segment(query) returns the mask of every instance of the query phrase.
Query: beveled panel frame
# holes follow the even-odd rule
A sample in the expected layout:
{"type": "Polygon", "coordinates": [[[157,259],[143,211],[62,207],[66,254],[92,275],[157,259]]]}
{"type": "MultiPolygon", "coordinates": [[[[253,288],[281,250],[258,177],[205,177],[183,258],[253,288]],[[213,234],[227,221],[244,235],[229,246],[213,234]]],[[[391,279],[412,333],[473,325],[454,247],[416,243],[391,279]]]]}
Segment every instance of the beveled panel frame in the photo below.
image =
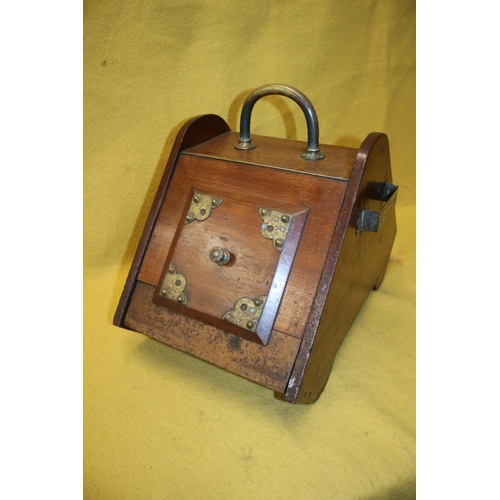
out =
{"type": "MultiPolygon", "coordinates": [[[[178,188],[186,193],[185,207],[177,222],[177,227],[156,288],[153,301],[157,304],[217,327],[246,339],[266,345],[269,340],[307,218],[308,208],[292,214],[290,225],[282,251],[278,251],[271,240],[262,238],[259,204],[241,198],[236,200],[224,195],[222,204],[203,221],[195,220],[186,225],[185,219],[194,195],[222,198],[218,193],[209,192],[200,185],[196,187],[185,184],[178,188]],[[226,311],[243,296],[267,296],[256,328],[248,329],[224,320],[226,311]],[[182,273],[187,282],[185,293],[188,301],[179,302],[164,296],[162,290],[164,279],[168,275],[170,263],[175,263],[178,273],[182,273]],[[231,252],[231,258],[226,265],[220,266],[210,260],[209,251],[214,244],[224,242],[231,252]]],[[[278,200],[274,202],[274,209],[280,209],[278,200]]]]}

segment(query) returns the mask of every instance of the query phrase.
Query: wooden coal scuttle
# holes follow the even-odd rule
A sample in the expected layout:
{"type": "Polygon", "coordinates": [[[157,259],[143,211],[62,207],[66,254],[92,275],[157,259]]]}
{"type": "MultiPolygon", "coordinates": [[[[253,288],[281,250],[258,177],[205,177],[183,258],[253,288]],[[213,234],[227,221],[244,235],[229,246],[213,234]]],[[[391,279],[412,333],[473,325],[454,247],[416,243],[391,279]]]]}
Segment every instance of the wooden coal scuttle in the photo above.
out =
{"type": "Polygon", "coordinates": [[[294,88],[283,85],[265,85],[248,95],[243,107],[239,134],[233,132],[220,116],[203,114],[188,121],[178,133],[150,212],[114,318],[115,325],[139,332],[273,390],[278,397],[291,403],[313,403],[318,399],[328,379],[336,353],[370,291],[379,287],[383,279],[396,233],[395,204],[398,187],[392,184],[388,137],[382,133],[370,133],[358,149],[319,144],[319,130],[316,112],[306,96],[294,88]],[[272,93],[292,98],[304,110],[308,131],[308,143],[249,134],[251,113],[256,100],[272,93]]]}

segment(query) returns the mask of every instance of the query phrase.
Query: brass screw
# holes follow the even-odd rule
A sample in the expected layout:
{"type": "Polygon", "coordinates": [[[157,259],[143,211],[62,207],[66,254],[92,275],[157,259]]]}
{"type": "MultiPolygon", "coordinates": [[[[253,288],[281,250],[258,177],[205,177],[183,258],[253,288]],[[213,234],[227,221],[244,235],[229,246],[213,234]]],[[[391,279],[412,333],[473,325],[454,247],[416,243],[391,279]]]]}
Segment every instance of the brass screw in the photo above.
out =
{"type": "Polygon", "coordinates": [[[195,203],[199,203],[201,201],[201,197],[199,195],[195,195],[194,197],[194,201],[195,203]]]}
{"type": "Polygon", "coordinates": [[[165,297],[167,297],[168,293],[168,290],[167,289],[163,289],[161,292],[161,294],[165,297]]]}
{"type": "Polygon", "coordinates": [[[262,216],[264,216],[268,215],[269,211],[268,209],[261,209],[261,211],[260,211],[262,216]]]}
{"type": "Polygon", "coordinates": [[[229,323],[233,323],[233,318],[231,314],[226,314],[223,319],[227,322],[229,323]]]}
{"type": "Polygon", "coordinates": [[[187,215],[185,221],[187,222],[185,223],[189,223],[193,221],[194,219],[194,214],[191,213],[187,215]]]}
{"type": "Polygon", "coordinates": [[[171,274],[175,274],[175,267],[172,263],[169,265],[168,272],[171,274]]]}
{"type": "Polygon", "coordinates": [[[280,238],[275,241],[275,243],[276,247],[280,249],[282,248],[284,243],[283,239],[280,238]]]}
{"type": "Polygon", "coordinates": [[[287,215],[283,215],[281,219],[283,223],[288,224],[290,220],[290,217],[287,215]]]}
{"type": "Polygon", "coordinates": [[[179,295],[177,298],[177,302],[181,304],[185,302],[185,297],[183,295],[179,295]]]}
{"type": "Polygon", "coordinates": [[[220,204],[220,200],[217,198],[212,198],[211,202],[211,206],[214,208],[216,207],[220,204]]]}
{"type": "Polygon", "coordinates": [[[260,307],[261,306],[263,302],[262,299],[256,299],[255,301],[255,305],[258,307],[260,307]]]}
{"type": "Polygon", "coordinates": [[[253,320],[249,320],[246,325],[247,329],[251,329],[250,330],[254,328],[254,322],[253,320]]]}

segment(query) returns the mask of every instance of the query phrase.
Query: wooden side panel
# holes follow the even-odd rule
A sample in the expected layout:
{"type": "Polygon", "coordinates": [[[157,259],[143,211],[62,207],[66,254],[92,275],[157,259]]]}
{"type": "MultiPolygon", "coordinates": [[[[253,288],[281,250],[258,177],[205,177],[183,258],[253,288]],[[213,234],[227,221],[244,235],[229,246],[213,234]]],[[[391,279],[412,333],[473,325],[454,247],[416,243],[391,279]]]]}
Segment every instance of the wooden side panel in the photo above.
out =
{"type": "Polygon", "coordinates": [[[132,297],[124,322],[125,326],[171,346],[283,394],[286,387],[299,345],[300,340],[273,330],[267,346],[263,346],[215,328],[152,303],[154,291],[153,286],[138,282],[132,297]]]}
{"type": "Polygon", "coordinates": [[[195,117],[188,121],[180,130],[175,141],[163,175],[140,240],[114,317],[113,324],[117,326],[123,326],[123,320],[134,289],[138,273],[144,257],[145,252],[151,238],[152,233],[167,191],[174,168],[181,151],[211,139],[230,130],[226,122],[220,116],[210,114],[195,117]]]}
{"type": "Polygon", "coordinates": [[[337,352],[350,327],[371,290],[378,287],[382,281],[386,269],[396,232],[396,221],[394,208],[387,216],[377,233],[363,232],[356,234],[355,226],[359,210],[367,205],[374,209],[377,202],[367,199],[373,182],[392,182],[388,139],[385,134],[371,133],[360,147],[354,166],[352,176],[347,188],[346,196],[329,254],[300,349],[285,396],[286,400],[293,403],[313,403],[318,399],[328,379],[337,352]],[[329,289],[328,295],[323,291],[329,289]]]}

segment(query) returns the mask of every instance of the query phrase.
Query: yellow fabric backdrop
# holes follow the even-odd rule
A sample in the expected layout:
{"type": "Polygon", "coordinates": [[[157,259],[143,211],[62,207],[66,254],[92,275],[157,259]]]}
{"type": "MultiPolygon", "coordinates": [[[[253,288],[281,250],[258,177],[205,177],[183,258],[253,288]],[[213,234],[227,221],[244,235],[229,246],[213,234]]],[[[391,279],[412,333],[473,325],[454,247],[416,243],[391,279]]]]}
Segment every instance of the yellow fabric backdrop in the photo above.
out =
{"type": "MultiPolygon", "coordinates": [[[[134,1],[88,0],[84,2],[84,234],[85,238],[84,383],[84,486],[86,499],[199,498],[280,499],[305,498],[338,499],[413,498],[415,494],[415,2],[398,0],[276,1],[134,1]],[[340,350],[329,381],[319,401],[311,406],[294,406],[275,400],[273,392],[135,333],[113,327],[112,320],[127,273],[176,133],[187,119],[206,112],[220,115],[237,131],[241,106],[250,90],[267,83],[284,83],[298,88],[312,100],[320,120],[320,143],[358,147],[369,132],[378,131],[389,135],[394,182],[400,186],[397,210],[398,234],[384,284],[378,292],[372,293],[340,350]]],[[[306,140],[305,117],[296,103],[278,96],[261,99],[252,114],[252,131],[257,134],[306,140]]]]}

